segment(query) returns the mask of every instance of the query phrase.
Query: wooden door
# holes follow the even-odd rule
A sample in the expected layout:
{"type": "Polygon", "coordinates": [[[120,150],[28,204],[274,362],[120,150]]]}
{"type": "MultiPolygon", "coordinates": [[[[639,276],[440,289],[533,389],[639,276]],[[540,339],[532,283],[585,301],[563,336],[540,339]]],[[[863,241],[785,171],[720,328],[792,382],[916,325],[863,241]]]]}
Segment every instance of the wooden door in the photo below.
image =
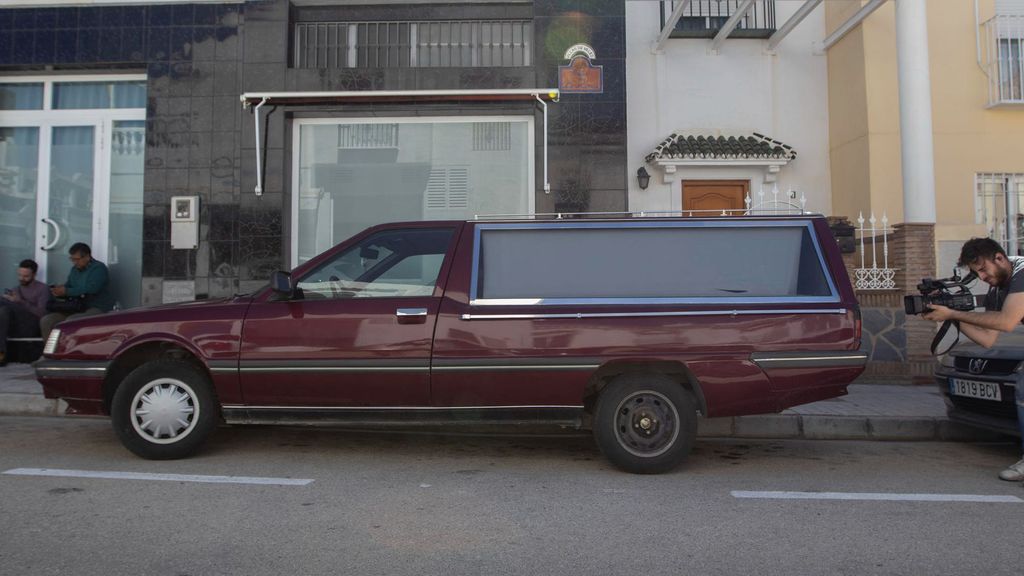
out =
{"type": "Polygon", "coordinates": [[[695,211],[693,216],[703,216],[714,215],[712,211],[732,210],[729,215],[739,215],[746,207],[744,201],[749,190],[749,181],[743,180],[695,180],[682,182],[682,203],[684,215],[689,215],[686,211],[695,211]]]}

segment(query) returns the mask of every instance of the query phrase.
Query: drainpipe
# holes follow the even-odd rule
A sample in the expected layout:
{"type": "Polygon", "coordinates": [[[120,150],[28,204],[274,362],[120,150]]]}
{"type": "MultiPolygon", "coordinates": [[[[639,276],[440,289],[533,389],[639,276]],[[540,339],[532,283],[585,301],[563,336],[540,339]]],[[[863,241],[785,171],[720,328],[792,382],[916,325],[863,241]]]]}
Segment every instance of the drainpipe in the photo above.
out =
{"type": "Polygon", "coordinates": [[[254,109],[255,115],[255,131],[256,149],[257,171],[257,183],[255,189],[256,196],[262,196],[263,191],[262,184],[262,166],[261,149],[260,126],[260,109],[269,99],[265,97],[261,101],[254,109]]]}
{"type": "Polygon", "coordinates": [[[544,184],[544,193],[549,195],[551,188],[548,177],[548,117],[546,104],[541,98],[539,94],[534,94],[536,100],[541,104],[543,111],[544,133],[543,137],[544,147],[543,162],[544,184]]]}

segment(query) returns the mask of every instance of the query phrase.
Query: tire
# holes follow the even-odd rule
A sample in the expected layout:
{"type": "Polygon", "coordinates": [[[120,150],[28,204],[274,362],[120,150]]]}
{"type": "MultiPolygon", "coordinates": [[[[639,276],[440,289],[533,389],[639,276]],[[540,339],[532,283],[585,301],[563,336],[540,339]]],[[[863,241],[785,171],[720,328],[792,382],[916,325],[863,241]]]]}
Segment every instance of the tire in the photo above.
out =
{"type": "Polygon", "coordinates": [[[208,437],[216,425],[219,412],[210,381],[204,373],[192,364],[180,360],[162,359],[142,365],[129,374],[115,392],[111,406],[111,417],[114,430],[124,446],[133,453],[146,459],[161,460],[182,458],[194,453],[208,437]]]}
{"type": "Polygon", "coordinates": [[[641,474],[653,474],[667,472],[684,462],[694,446],[697,426],[696,405],[693,395],[678,382],[666,376],[655,374],[624,374],[614,379],[600,392],[594,414],[593,434],[600,450],[613,465],[625,471],[641,474]]]}

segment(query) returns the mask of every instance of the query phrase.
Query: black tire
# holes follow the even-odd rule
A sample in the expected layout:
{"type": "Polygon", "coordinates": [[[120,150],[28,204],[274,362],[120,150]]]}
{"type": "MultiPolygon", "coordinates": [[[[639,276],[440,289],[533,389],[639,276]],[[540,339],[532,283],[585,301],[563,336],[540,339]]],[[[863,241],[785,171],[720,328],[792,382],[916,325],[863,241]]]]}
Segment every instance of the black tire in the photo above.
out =
{"type": "Polygon", "coordinates": [[[670,471],[685,461],[695,443],[697,423],[696,403],[692,394],[678,382],[664,375],[636,373],[620,375],[607,385],[599,395],[594,414],[593,434],[601,451],[612,464],[625,471],[642,474],[652,474],[670,471]]]}
{"type": "Polygon", "coordinates": [[[114,430],[124,446],[137,455],[147,459],[161,460],[182,458],[194,453],[213,431],[219,418],[217,404],[209,378],[196,366],[181,360],[163,359],[144,364],[130,373],[116,390],[111,404],[111,417],[114,430]],[[156,416],[147,421],[145,415],[156,416]],[[148,409],[147,414],[141,413],[144,408],[148,409]]]}

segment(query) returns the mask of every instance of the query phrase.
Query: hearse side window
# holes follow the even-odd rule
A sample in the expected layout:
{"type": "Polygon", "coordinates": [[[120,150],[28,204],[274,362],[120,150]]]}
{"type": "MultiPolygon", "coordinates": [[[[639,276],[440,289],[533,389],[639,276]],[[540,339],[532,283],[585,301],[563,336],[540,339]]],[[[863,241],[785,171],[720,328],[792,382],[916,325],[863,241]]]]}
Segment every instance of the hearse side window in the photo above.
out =
{"type": "Polygon", "coordinates": [[[433,294],[439,272],[453,234],[452,228],[432,229],[412,229],[383,231],[372,235],[320,265],[299,280],[297,284],[305,299],[429,296],[433,294]]]}
{"type": "Polygon", "coordinates": [[[834,297],[808,226],[798,223],[792,225],[666,226],[597,225],[555,228],[547,227],[480,227],[480,257],[475,295],[477,300],[510,300],[579,301],[583,299],[677,299],[785,300],[834,297]]]}

